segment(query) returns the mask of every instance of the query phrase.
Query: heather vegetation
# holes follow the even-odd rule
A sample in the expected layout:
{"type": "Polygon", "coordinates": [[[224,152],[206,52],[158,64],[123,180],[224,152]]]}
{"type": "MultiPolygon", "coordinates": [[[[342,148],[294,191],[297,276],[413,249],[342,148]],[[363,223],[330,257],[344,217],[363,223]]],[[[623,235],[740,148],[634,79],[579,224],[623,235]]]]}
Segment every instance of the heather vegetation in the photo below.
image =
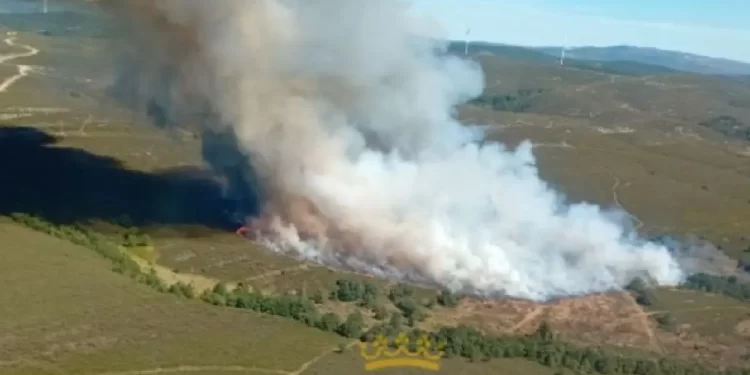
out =
{"type": "MultiPolygon", "coordinates": [[[[23,225],[92,249],[112,262],[115,270],[159,291],[190,299],[197,298],[207,303],[226,308],[247,309],[263,313],[292,319],[308,326],[349,338],[370,341],[380,334],[393,339],[401,332],[407,332],[413,344],[418,336],[426,333],[433,343],[443,343],[445,357],[462,357],[472,361],[486,361],[496,358],[520,358],[536,362],[554,369],[568,369],[576,372],[601,374],[676,375],[749,375],[750,369],[738,369],[714,370],[695,363],[686,363],[667,359],[639,358],[594,348],[583,348],[561,341],[545,321],[533,334],[521,336],[501,336],[484,334],[475,328],[466,326],[444,327],[428,332],[413,327],[416,321],[423,320],[432,303],[418,304],[413,288],[405,284],[397,284],[385,291],[370,283],[344,279],[337,280],[335,289],[328,294],[330,299],[372,309],[378,322],[368,327],[359,309],[343,317],[330,312],[321,313],[320,305],[325,303],[322,290],[308,295],[305,291],[278,295],[261,293],[241,283],[230,290],[225,283],[217,283],[214,288],[197,295],[193,286],[179,282],[168,286],[152,269],[145,271],[115,244],[106,237],[75,226],[56,226],[39,218],[23,214],[15,214],[11,218],[23,225]],[[381,300],[384,296],[399,309],[388,318],[381,300]]],[[[687,280],[685,287],[743,297],[747,286],[736,279],[700,274],[687,280]]],[[[644,280],[637,279],[627,287],[642,305],[649,305],[652,295],[644,280]]],[[[444,307],[456,306],[462,297],[444,289],[436,295],[434,301],[444,307]]],[[[674,321],[669,314],[661,314],[655,318],[663,329],[673,329],[674,321]]]]}
{"type": "Polygon", "coordinates": [[[499,94],[491,95],[483,95],[471,101],[471,104],[477,105],[483,107],[490,108],[497,111],[523,112],[530,108],[534,98],[542,93],[544,89],[520,89],[513,95],[508,94],[504,95],[499,94]]]}

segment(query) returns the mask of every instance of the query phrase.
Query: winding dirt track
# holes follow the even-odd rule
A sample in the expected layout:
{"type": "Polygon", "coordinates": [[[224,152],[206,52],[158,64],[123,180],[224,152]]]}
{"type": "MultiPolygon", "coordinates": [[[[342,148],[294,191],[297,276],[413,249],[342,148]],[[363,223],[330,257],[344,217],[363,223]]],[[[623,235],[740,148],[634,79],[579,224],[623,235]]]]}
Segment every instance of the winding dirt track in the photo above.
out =
{"type": "Polygon", "coordinates": [[[610,173],[610,174],[615,180],[612,189],[613,199],[616,205],[628,214],[633,220],[637,222],[636,229],[640,229],[644,224],[639,218],[629,212],[621,203],[618,196],[617,190],[621,182],[618,177],[610,173]]]}
{"type": "MultiPolygon", "coordinates": [[[[39,53],[39,50],[33,47],[27,45],[17,44],[13,41],[16,39],[12,37],[4,39],[5,44],[11,47],[20,47],[26,49],[26,52],[8,54],[0,56],[0,63],[7,63],[8,61],[20,58],[29,57],[33,56],[39,53]]],[[[16,82],[25,76],[27,76],[32,69],[31,66],[18,64],[18,73],[4,80],[0,85],[0,92],[4,92],[16,82]]]]}
{"type": "MultiPolygon", "coordinates": [[[[300,375],[310,367],[326,356],[332,353],[334,349],[331,348],[301,365],[298,369],[291,371],[253,367],[239,366],[220,366],[216,365],[194,366],[181,366],[162,368],[163,367],[149,369],[115,372],[101,373],[97,375],[146,375],[159,374],[178,373],[201,372],[211,371],[233,373],[260,373],[284,375],[300,375]]],[[[358,341],[353,341],[346,345],[348,350],[355,345],[358,341]]]]}

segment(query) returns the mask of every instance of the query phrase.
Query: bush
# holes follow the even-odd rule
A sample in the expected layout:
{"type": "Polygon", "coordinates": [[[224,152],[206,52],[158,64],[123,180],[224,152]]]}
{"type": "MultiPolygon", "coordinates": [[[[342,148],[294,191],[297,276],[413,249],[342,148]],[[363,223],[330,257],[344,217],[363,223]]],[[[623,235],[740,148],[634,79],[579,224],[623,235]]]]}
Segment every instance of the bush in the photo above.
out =
{"type": "Polygon", "coordinates": [[[168,289],[169,292],[178,296],[189,299],[195,298],[195,292],[194,288],[192,284],[186,284],[182,282],[178,282],[171,285],[168,289]]]}
{"type": "Polygon", "coordinates": [[[637,277],[626,286],[626,289],[630,291],[634,298],[637,303],[642,306],[649,306],[653,305],[654,296],[647,284],[640,278],[637,277]]]}
{"type": "Polygon", "coordinates": [[[408,297],[413,297],[413,289],[409,286],[405,284],[398,284],[389,290],[388,299],[395,303],[396,303],[401,299],[408,297]]]}
{"type": "Polygon", "coordinates": [[[437,303],[442,306],[449,307],[455,307],[460,301],[461,297],[455,294],[448,290],[442,290],[437,297],[437,303]]]}
{"type": "Polygon", "coordinates": [[[363,319],[358,310],[348,315],[348,316],[344,323],[339,326],[336,331],[339,334],[345,337],[351,338],[360,337],[362,333],[364,325],[363,319]]]}
{"type": "Polygon", "coordinates": [[[378,320],[382,320],[386,318],[388,314],[387,310],[384,305],[380,304],[377,304],[372,310],[374,314],[373,317],[378,320]]]}
{"type": "Polygon", "coordinates": [[[664,314],[659,314],[655,316],[655,320],[660,328],[666,331],[674,331],[676,328],[676,322],[674,318],[671,314],[666,313],[664,314]]]}

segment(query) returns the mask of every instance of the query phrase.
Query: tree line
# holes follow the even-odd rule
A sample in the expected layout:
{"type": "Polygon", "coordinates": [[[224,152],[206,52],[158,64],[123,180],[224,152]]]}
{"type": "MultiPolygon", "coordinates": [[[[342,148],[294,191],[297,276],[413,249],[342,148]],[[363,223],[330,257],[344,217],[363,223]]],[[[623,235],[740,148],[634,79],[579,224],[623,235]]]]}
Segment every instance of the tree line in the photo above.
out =
{"type": "MultiPolygon", "coordinates": [[[[375,309],[382,304],[383,297],[392,302],[399,311],[375,317],[379,322],[368,328],[359,309],[344,318],[332,313],[320,313],[318,306],[325,302],[324,294],[318,291],[309,296],[306,292],[271,295],[261,293],[241,284],[230,290],[222,282],[197,296],[192,285],[178,283],[167,286],[152,269],[146,272],[116,245],[102,235],[74,226],[56,226],[39,218],[23,214],[13,214],[14,220],[29,227],[92,249],[112,262],[114,271],[127,275],[159,291],[190,299],[197,298],[213,305],[245,309],[292,319],[308,326],[347,337],[370,342],[378,333],[393,338],[400,332],[406,332],[414,340],[425,332],[432,343],[445,343],[444,357],[462,357],[472,361],[485,361],[495,358],[524,358],[555,369],[564,368],[579,372],[602,374],[665,375],[750,375],[750,369],[711,369],[699,364],[666,359],[635,358],[597,348],[583,348],[561,341],[545,321],[533,334],[525,336],[486,335],[471,326],[443,327],[431,332],[426,332],[412,327],[420,314],[435,304],[448,307],[456,305],[462,296],[446,290],[441,291],[435,298],[424,303],[416,302],[413,288],[404,284],[397,284],[386,292],[369,283],[339,279],[328,298],[375,309]]],[[[721,288],[722,283],[713,277],[699,276],[688,281],[688,285],[698,285],[702,287],[721,288]]],[[[630,286],[634,290],[648,289],[637,283],[630,286]]],[[[736,281],[726,285],[736,285],[736,281]]]]}
{"type": "MultiPolygon", "coordinates": [[[[697,273],[689,276],[684,281],[679,287],[685,289],[711,293],[720,294],[738,300],[746,302],[750,302],[750,282],[743,282],[736,276],[731,276],[713,275],[705,273],[697,273]]],[[[648,285],[640,278],[636,278],[625,288],[631,292],[637,303],[647,307],[653,305],[656,298],[653,288],[648,285]]]]}
{"type": "Polygon", "coordinates": [[[528,110],[531,106],[532,99],[537,95],[543,92],[543,89],[521,89],[517,91],[515,95],[503,94],[499,94],[483,95],[470,101],[471,104],[492,109],[498,111],[521,112],[528,110]]]}

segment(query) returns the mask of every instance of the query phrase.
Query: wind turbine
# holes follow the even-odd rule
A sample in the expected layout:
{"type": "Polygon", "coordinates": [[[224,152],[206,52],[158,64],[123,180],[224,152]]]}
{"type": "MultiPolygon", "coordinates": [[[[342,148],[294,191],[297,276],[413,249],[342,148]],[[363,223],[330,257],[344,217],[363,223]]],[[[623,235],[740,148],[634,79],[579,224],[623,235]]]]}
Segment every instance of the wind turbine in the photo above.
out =
{"type": "Polygon", "coordinates": [[[467,28],[466,34],[465,47],[465,56],[468,56],[468,50],[470,41],[469,37],[471,32],[471,28],[467,28]]]}
{"type": "Polygon", "coordinates": [[[43,0],[43,13],[45,13],[45,15],[48,11],[48,0],[43,0]]]}
{"type": "Polygon", "coordinates": [[[561,51],[560,64],[561,66],[564,65],[565,54],[565,50],[567,45],[567,37],[566,37],[562,46],[561,51]]]}

